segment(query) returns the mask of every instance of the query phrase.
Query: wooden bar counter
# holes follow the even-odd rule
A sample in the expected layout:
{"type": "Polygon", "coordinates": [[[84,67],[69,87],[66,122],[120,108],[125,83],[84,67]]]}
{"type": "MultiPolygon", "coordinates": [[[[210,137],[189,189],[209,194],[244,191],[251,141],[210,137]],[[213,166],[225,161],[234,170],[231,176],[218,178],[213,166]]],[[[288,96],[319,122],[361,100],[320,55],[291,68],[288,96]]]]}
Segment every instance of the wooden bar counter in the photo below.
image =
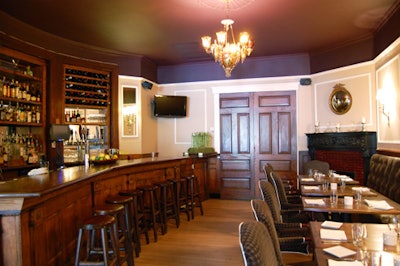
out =
{"type": "Polygon", "coordinates": [[[137,186],[167,179],[176,179],[187,175],[196,174],[199,178],[202,198],[207,198],[208,162],[217,156],[212,156],[201,158],[191,156],[179,158],[147,158],[131,160],[121,160],[109,165],[92,165],[87,169],[83,166],[75,166],[41,175],[20,178],[0,183],[0,212],[1,238],[0,251],[1,265],[33,265],[37,266],[48,265],[70,265],[74,258],[79,223],[91,214],[92,207],[98,204],[102,204],[108,195],[114,195],[124,189],[133,189],[137,186]]]}

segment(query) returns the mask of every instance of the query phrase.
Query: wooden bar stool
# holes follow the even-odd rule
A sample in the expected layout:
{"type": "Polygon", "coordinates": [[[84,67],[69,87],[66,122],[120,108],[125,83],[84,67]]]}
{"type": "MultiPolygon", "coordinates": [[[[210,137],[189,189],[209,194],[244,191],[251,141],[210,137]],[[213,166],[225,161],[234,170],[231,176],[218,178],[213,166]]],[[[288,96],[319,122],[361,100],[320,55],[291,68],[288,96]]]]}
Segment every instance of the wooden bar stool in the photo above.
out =
{"type": "Polygon", "coordinates": [[[140,235],[144,234],[146,239],[146,243],[149,244],[149,240],[148,229],[144,214],[144,210],[143,191],[135,189],[136,190],[123,190],[119,192],[119,195],[125,196],[129,196],[133,198],[132,211],[131,210],[132,218],[132,223],[134,231],[133,232],[133,240],[135,244],[135,251],[136,257],[139,257],[139,253],[141,252],[141,248],[140,235]]]}
{"type": "Polygon", "coordinates": [[[187,184],[187,190],[189,210],[191,211],[192,219],[194,219],[195,209],[196,207],[200,208],[201,214],[203,217],[203,209],[200,194],[199,187],[198,178],[196,175],[186,176],[187,184]]]}
{"type": "Polygon", "coordinates": [[[174,219],[177,228],[179,227],[180,221],[179,217],[178,206],[175,193],[173,181],[168,180],[167,181],[154,183],[154,184],[160,187],[160,202],[162,214],[164,222],[164,229],[166,234],[167,232],[168,224],[168,220],[170,219],[174,219]]]}
{"type": "Polygon", "coordinates": [[[173,182],[176,194],[177,203],[178,207],[178,211],[179,215],[183,212],[186,213],[187,217],[187,221],[190,221],[190,211],[188,203],[187,186],[187,182],[186,178],[182,178],[178,180],[170,180],[173,182]]]}
{"type": "Polygon", "coordinates": [[[79,230],[75,261],[75,266],[101,265],[105,266],[118,265],[120,260],[119,256],[118,245],[116,238],[116,221],[113,216],[105,215],[103,216],[93,216],[84,220],[79,230]],[[98,247],[94,244],[98,241],[97,237],[100,232],[100,237],[101,247],[98,247]],[[85,254],[81,254],[82,247],[85,241],[85,251],[86,250],[85,254]],[[84,234],[86,234],[86,241],[83,240],[84,234]]]}
{"type": "Polygon", "coordinates": [[[157,235],[158,228],[161,228],[162,234],[165,234],[163,223],[163,219],[161,213],[160,203],[159,198],[159,194],[160,188],[155,185],[150,185],[146,186],[141,186],[137,188],[143,192],[144,206],[144,213],[146,221],[150,226],[147,228],[153,227],[154,241],[157,242],[158,240],[158,233],[157,235]]]}
{"type": "Polygon", "coordinates": [[[117,225],[117,230],[116,228],[117,233],[118,249],[123,255],[123,257],[120,253],[120,262],[121,266],[125,261],[129,266],[134,266],[133,255],[132,240],[130,236],[129,228],[129,224],[126,223],[126,218],[124,205],[120,204],[105,204],[103,205],[99,205],[94,207],[93,212],[94,215],[101,216],[107,215],[115,218],[117,225]]]}

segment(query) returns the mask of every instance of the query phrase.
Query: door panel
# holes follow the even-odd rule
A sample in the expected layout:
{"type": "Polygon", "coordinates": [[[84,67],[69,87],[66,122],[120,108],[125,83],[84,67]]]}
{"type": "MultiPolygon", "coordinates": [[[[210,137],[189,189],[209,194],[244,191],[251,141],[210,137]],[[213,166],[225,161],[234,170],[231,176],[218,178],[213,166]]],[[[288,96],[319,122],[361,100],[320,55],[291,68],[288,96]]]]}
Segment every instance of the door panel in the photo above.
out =
{"type": "Polygon", "coordinates": [[[252,197],[254,189],[253,174],[253,155],[252,126],[252,114],[251,110],[253,98],[251,93],[241,93],[239,94],[229,94],[220,96],[220,130],[221,134],[220,165],[221,191],[221,198],[230,199],[248,199],[252,197]]]}
{"type": "Polygon", "coordinates": [[[296,172],[297,145],[296,140],[296,96],[294,91],[276,91],[274,92],[220,94],[220,116],[221,148],[220,170],[221,186],[221,198],[230,199],[250,199],[258,195],[257,183],[259,179],[264,177],[263,165],[268,162],[279,172],[296,172]]]}
{"type": "MultiPolygon", "coordinates": [[[[297,156],[296,115],[296,95],[294,91],[278,91],[274,92],[264,92],[254,93],[254,114],[255,120],[260,122],[254,124],[255,130],[255,144],[254,153],[255,183],[261,178],[264,178],[263,167],[266,163],[270,163],[276,171],[283,173],[283,176],[291,176],[296,174],[297,156]]],[[[259,191],[256,189],[256,195],[259,195],[259,191]]]]}

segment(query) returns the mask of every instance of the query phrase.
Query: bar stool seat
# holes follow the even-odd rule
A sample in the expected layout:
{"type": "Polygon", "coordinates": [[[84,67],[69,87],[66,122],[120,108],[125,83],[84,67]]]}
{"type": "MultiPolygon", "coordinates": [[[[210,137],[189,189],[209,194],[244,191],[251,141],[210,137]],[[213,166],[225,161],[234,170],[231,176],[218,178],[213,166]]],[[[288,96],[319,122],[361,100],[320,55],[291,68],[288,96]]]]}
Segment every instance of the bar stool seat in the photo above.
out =
{"type": "Polygon", "coordinates": [[[129,222],[127,224],[126,215],[126,210],[123,204],[105,204],[101,205],[93,207],[93,215],[107,215],[114,216],[116,220],[117,226],[117,240],[119,244],[118,247],[119,251],[122,252],[123,256],[120,253],[120,264],[123,264],[125,262],[130,266],[134,266],[133,257],[132,239],[130,235],[129,222]]]}
{"type": "Polygon", "coordinates": [[[155,185],[149,185],[147,186],[141,186],[136,188],[143,192],[144,206],[144,213],[146,221],[149,225],[148,228],[152,227],[154,236],[154,241],[157,242],[158,240],[158,236],[157,232],[160,227],[162,234],[165,234],[165,230],[163,218],[161,214],[161,210],[159,198],[159,194],[160,188],[155,185]]]}
{"type": "Polygon", "coordinates": [[[119,257],[118,244],[116,238],[116,220],[113,216],[105,215],[100,216],[93,216],[85,219],[80,227],[78,235],[76,254],[75,261],[75,266],[102,265],[104,266],[119,265],[119,257]],[[101,247],[94,246],[97,242],[98,231],[100,234],[101,247]],[[86,234],[86,241],[83,240],[84,234],[86,234]],[[82,247],[85,242],[86,247],[83,249],[82,247]],[[85,254],[81,254],[84,249],[86,252],[85,254]]]}
{"type": "Polygon", "coordinates": [[[178,206],[176,198],[176,194],[174,188],[174,184],[172,181],[168,180],[167,181],[154,183],[156,185],[160,187],[160,201],[161,209],[163,217],[165,230],[165,233],[167,233],[168,225],[168,220],[170,219],[174,219],[175,221],[176,227],[179,228],[180,223],[180,219],[178,210],[178,206]]]}

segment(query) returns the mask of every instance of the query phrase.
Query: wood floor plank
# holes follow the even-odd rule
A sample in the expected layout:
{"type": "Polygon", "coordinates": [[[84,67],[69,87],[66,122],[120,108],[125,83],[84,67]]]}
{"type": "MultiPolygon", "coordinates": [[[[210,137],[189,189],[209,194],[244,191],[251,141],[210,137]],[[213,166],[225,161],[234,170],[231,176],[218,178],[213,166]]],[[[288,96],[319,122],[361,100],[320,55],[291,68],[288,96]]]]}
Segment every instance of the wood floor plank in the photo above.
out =
{"type": "Polygon", "coordinates": [[[135,266],[149,266],[154,265],[161,266],[166,265],[170,266],[179,265],[205,265],[210,266],[227,265],[236,266],[243,265],[243,261],[239,245],[238,230],[238,225],[243,221],[250,220],[254,220],[249,201],[242,201],[211,199],[203,202],[204,216],[201,216],[199,210],[196,208],[195,219],[188,222],[184,213],[181,217],[181,224],[179,228],[175,227],[172,220],[169,224],[168,233],[164,235],[160,235],[158,242],[154,243],[152,239],[150,245],[142,244],[142,251],[139,258],[135,258],[135,266]]]}
{"type": "MultiPolygon", "coordinates": [[[[239,244],[238,227],[241,221],[252,221],[254,218],[251,208],[250,201],[210,199],[203,202],[204,216],[200,216],[200,211],[196,209],[195,219],[188,222],[185,215],[182,214],[180,227],[176,228],[173,220],[169,222],[168,233],[164,235],[159,235],[158,242],[154,243],[150,232],[150,245],[142,244],[142,251],[139,258],[135,258],[135,266],[180,266],[184,265],[199,266],[239,266],[243,265],[243,260],[239,244]]],[[[285,262],[296,262],[298,255],[283,254],[285,262]]],[[[302,256],[301,261],[306,261],[310,260],[311,256],[302,256]]],[[[141,243],[145,243],[144,238],[141,243]]]]}

